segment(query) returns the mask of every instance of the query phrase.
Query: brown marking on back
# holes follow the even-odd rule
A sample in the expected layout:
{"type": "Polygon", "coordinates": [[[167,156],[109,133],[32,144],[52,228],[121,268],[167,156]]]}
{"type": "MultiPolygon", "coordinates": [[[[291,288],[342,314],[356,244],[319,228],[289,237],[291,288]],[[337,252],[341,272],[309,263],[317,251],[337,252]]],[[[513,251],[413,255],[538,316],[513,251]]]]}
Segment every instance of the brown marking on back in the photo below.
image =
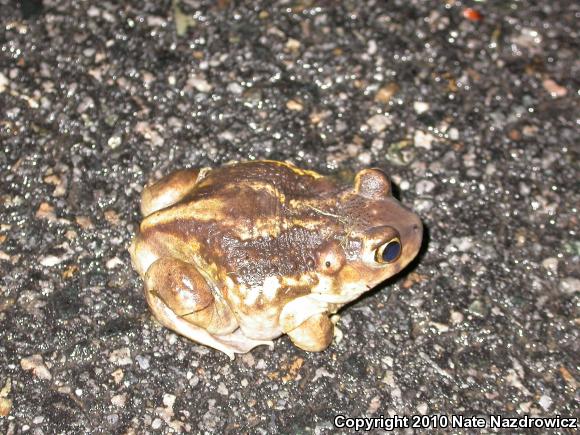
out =
{"type": "Polygon", "coordinates": [[[213,170],[200,182],[192,197],[201,197],[215,194],[229,185],[240,185],[252,182],[260,182],[270,184],[278,191],[289,197],[318,197],[322,194],[336,190],[336,183],[328,177],[321,176],[311,171],[305,171],[284,163],[268,161],[256,161],[220,167],[213,170]]]}
{"type": "Polygon", "coordinates": [[[222,261],[224,265],[238,283],[250,286],[260,286],[267,276],[290,276],[313,270],[315,265],[314,254],[323,241],[321,234],[315,231],[311,231],[300,227],[293,227],[284,231],[277,237],[260,237],[255,239],[243,240],[224,234],[214,241],[222,256],[222,261]]]}

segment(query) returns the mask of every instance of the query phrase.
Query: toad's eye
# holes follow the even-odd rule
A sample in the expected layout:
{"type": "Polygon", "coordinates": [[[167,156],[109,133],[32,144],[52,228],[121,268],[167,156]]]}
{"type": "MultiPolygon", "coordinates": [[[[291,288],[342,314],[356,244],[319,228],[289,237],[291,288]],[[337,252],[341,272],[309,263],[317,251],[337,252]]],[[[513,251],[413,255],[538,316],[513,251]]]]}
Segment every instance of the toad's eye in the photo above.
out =
{"type": "Polygon", "coordinates": [[[375,260],[380,263],[391,263],[398,259],[401,253],[401,244],[399,238],[394,238],[389,241],[378,247],[375,252],[375,260]]]}

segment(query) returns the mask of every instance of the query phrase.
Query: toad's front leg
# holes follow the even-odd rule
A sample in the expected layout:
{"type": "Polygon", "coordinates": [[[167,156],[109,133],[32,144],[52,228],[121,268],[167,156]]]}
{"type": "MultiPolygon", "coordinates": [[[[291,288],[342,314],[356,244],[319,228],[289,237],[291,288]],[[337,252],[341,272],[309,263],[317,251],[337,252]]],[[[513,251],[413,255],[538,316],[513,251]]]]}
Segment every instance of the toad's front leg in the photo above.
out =
{"type": "Polygon", "coordinates": [[[151,310],[160,323],[170,329],[192,340],[224,352],[232,359],[235,353],[244,353],[261,344],[271,344],[271,342],[255,341],[242,336],[238,327],[238,323],[226,301],[213,292],[203,277],[198,271],[194,265],[172,258],[161,258],[154,262],[147,270],[145,277],[145,296],[151,310]]]}
{"type": "Polygon", "coordinates": [[[280,321],[283,331],[288,334],[294,344],[301,349],[308,351],[321,351],[327,348],[330,344],[333,338],[334,332],[334,326],[329,317],[327,305],[318,301],[311,299],[308,295],[288,303],[283,309],[280,317],[280,321]]]}

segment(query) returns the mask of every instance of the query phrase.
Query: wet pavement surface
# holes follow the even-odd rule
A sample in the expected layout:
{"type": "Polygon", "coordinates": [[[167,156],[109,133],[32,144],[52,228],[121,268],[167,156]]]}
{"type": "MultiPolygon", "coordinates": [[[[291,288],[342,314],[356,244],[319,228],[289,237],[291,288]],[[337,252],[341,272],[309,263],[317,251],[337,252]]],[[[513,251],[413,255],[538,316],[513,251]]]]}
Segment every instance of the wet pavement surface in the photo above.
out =
{"type": "Polygon", "coordinates": [[[334,415],[361,416],[463,415],[578,416],[580,249],[578,232],[579,178],[579,90],[578,3],[517,1],[442,2],[422,1],[321,1],[235,2],[231,1],[133,2],[0,1],[0,433],[276,433],[332,433],[334,415]],[[395,182],[400,200],[420,214],[429,233],[421,257],[406,272],[342,310],[338,326],[344,337],[322,353],[305,353],[281,337],[273,350],[261,347],[231,362],[224,354],[199,346],[163,328],[149,315],[138,276],[131,268],[127,247],[139,221],[138,198],[143,185],[177,168],[218,165],[235,159],[285,159],[307,168],[346,175],[368,166],[382,167],[395,182]]]}

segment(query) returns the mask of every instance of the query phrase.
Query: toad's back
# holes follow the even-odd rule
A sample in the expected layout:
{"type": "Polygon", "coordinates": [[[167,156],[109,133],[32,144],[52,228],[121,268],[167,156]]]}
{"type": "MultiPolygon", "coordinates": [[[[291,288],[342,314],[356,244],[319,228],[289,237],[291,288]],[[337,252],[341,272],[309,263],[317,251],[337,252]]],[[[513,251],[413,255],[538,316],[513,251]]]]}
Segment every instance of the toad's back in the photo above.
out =
{"type": "Polygon", "coordinates": [[[195,187],[178,203],[148,216],[141,225],[142,236],[158,239],[158,244],[174,250],[180,244],[179,251],[188,251],[200,259],[231,277],[239,284],[252,286],[259,285],[269,276],[291,276],[303,272],[312,267],[311,252],[322,243],[319,227],[324,223],[327,229],[332,224],[325,218],[303,204],[312,202],[317,204],[326,197],[331,199],[339,188],[333,181],[314,172],[300,169],[281,162],[260,161],[227,166],[202,172],[195,187]]]}
{"type": "Polygon", "coordinates": [[[202,178],[192,193],[194,197],[199,198],[216,195],[220,195],[222,191],[241,186],[253,187],[257,192],[263,188],[274,191],[289,198],[298,198],[315,197],[334,190],[336,186],[330,179],[312,171],[304,170],[282,162],[274,161],[257,161],[231,165],[213,169],[202,178]]]}
{"type": "Polygon", "coordinates": [[[221,227],[231,229],[236,238],[251,239],[262,236],[274,236],[287,225],[290,214],[296,214],[293,205],[330,198],[340,189],[333,180],[311,171],[303,170],[282,162],[272,161],[259,161],[231,165],[209,170],[201,170],[197,182],[181,200],[146,217],[140,228],[142,232],[154,228],[158,231],[164,229],[171,232],[177,224],[182,233],[185,222],[191,222],[192,224],[218,222],[221,227]]]}

